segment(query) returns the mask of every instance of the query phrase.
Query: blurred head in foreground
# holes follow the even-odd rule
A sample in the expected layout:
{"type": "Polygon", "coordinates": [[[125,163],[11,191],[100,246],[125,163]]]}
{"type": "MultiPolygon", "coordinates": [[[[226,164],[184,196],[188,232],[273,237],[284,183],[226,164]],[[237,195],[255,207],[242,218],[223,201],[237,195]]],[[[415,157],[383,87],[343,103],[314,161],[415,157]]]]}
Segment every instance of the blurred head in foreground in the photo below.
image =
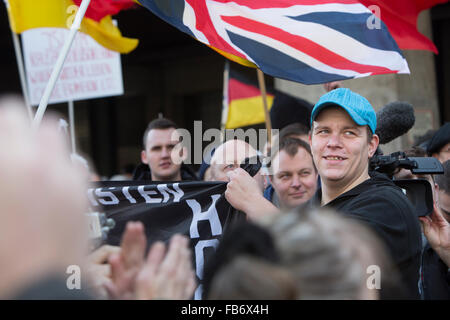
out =
{"type": "Polygon", "coordinates": [[[22,101],[16,97],[0,98],[0,171],[2,175],[0,182],[0,262],[0,298],[14,298],[28,287],[48,277],[67,279],[67,266],[81,264],[87,248],[87,224],[84,213],[87,211],[86,182],[80,169],[72,165],[68,146],[65,143],[64,138],[58,131],[57,120],[47,116],[37,130],[33,130],[22,101]]]}
{"type": "MultiPolygon", "coordinates": [[[[259,233],[249,231],[244,239],[248,244],[242,244],[235,234],[233,240],[222,242],[218,249],[216,259],[222,259],[221,263],[215,263],[215,270],[210,266],[205,269],[205,280],[210,282],[205,284],[205,293],[209,299],[370,299],[401,297],[401,289],[397,284],[396,272],[381,243],[367,228],[351,220],[345,219],[330,211],[319,209],[301,213],[292,211],[269,218],[263,223],[259,233]],[[377,276],[384,280],[382,284],[377,276]],[[265,237],[266,241],[258,241],[265,237]]],[[[246,230],[241,229],[239,233],[243,234],[246,230]]]]}

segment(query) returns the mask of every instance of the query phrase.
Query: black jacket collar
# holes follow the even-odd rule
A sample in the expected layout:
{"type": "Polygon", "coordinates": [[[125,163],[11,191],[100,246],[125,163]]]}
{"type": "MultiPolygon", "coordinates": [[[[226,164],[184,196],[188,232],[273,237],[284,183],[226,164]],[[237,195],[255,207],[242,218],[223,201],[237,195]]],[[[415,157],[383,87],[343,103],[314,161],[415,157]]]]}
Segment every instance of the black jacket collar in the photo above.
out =
{"type": "MultiPolygon", "coordinates": [[[[372,170],[369,174],[370,178],[361,183],[350,190],[340,195],[336,198],[325,205],[328,206],[332,206],[336,203],[344,199],[349,198],[356,196],[365,191],[369,188],[375,185],[378,186],[382,185],[386,185],[396,187],[396,185],[384,174],[372,170]]],[[[322,190],[320,187],[310,201],[312,206],[321,206],[322,190]]]]}
{"type": "MultiPolygon", "coordinates": [[[[143,180],[152,181],[152,177],[150,169],[148,165],[146,164],[140,163],[136,168],[133,174],[133,176],[132,180],[143,180]]],[[[193,170],[190,167],[183,163],[180,168],[181,174],[181,179],[184,181],[197,181],[199,180],[197,176],[193,170]]]]}

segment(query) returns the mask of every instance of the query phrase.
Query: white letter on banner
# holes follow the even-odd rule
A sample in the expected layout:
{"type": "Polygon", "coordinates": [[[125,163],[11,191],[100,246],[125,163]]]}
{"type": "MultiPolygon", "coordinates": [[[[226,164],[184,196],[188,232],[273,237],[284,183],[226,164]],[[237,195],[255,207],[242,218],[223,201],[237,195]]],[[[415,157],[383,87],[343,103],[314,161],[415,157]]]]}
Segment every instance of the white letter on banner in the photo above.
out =
{"type": "Polygon", "coordinates": [[[129,203],[136,203],[136,200],[130,195],[129,190],[130,187],[128,186],[122,188],[122,192],[128,200],[129,201],[131,202],[129,203]]]}
{"type": "MultiPolygon", "coordinates": [[[[95,193],[99,198],[98,201],[102,204],[105,205],[115,205],[119,203],[119,201],[117,197],[115,196],[113,192],[107,191],[101,191],[101,189],[97,189],[96,188],[95,193]],[[104,199],[102,199],[99,197],[108,197],[112,199],[108,201],[104,199]]],[[[113,189],[115,188],[110,188],[110,190],[113,189]]]]}
{"type": "Polygon", "coordinates": [[[98,202],[96,201],[93,192],[94,194],[94,190],[95,189],[91,188],[89,189],[88,190],[88,198],[93,206],[99,206],[98,202]]]}
{"type": "Polygon", "coordinates": [[[222,228],[215,205],[217,201],[220,197],[219,193],[215,195],[211,195],[212,203],[208,210],[204,212],[201,212],[201,207],[199,203],[195,200],[185,200],[193,212],[193,217],[190,228],[190,238],[199,238],[198,226],[198,222],[204,220],[208,220],[210,223],[212,235],[222,235],[222,228]]]}
{"type": "Polygon", "coordinates": [[[138,189],[139,192],[144,199],[145,199],[146,203],[161,203],[162,199],[158,198],[151,198],[150,195],[154,195],[158,193],[157,192],[153,190],[144,191],[144,186],[139,186],[138,189]]]}
{"type": "Polygon", "coordinates": [[[163,202],[166,203],[169,199],[169,194],[166,192],[173,194],[174,198],[174,202],[179,202],[181,198],[184,194],[184,192],[179,188],[178,183],[173,184],[174,191],[167,186],[167,184],[158,184],[157,187],[159,191],[163,196],[164,197],[163,202]]]}
{"type": "MultiPolygon", "coordinates": [[[[195,247],[196,272],[197,276],[201,280],[203,276],[204,262],[204,249],[207,247],[212,247],[216,249],[219,243],[218,239],[212,239],[208,240],[204,240],[198,241],[198,242],[195,247]]],[[[201,285],[199,285],[195,292],[195,300],[201,300],[202,294],[203,289],[201,285]]]]}

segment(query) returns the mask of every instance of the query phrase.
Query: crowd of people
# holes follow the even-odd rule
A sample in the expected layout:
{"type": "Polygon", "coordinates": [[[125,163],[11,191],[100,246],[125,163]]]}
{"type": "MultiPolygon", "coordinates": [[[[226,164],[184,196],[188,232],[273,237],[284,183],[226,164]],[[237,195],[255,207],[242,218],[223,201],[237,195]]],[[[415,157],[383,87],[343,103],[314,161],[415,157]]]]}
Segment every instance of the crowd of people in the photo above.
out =
{"type": "MultiPolygon", "coordinates": [[[[224,142],[215,149],[208,164],[204,164],[198,173],[182,162],[184,149],[173,152],[180,142],[176,123],[164,118],[153,120],[144,133],[140,164],[126,179],[149,182],[192,181],[219,181],[227,183],[225,197],[232,207],[246,214],[247,221],[236,224],[225,230],[213,258],[205,264],[203,277],[204,299],[450,299],[450,123],[446,123],[427,140],[406,151],[407,156],[428,156],[438,159],[444,170],[443,174],[418,175],[399,167],[391,176],[370,169],[370,160],[379,150],[376,113],[368,100],[349,89],[329,85],[329,91],[320,98],[311,111],[308,127],[293,118],[261,153],[243,140],[234,139],[224,142]],[[433,193],[433,210],[428,216],[417,217],[411,200],[395,182],[400,179],[426,179],[433,193]],[[254,156],[264,159],[262,169],[253,176],[241,167],[241,163],[254,156]]],[[[192,299],[196,283],[188,237],[174,234],[169,243],[155,242],[148,248],[143,223],[129,221],[119,247],[104,245],[90,253],[84,213],[88,211],[86,192],[90,176],[83,166],[75,165],[63,138],[57,132],[55,119],[48,117],[37,132],[31,129],[19,100],[5,99],[0,102],[0,144],[5,151],[0,156],[0,165],[4,174],[1,183],[0,261],[3,266],[0,276],[0,297],[15,299],[192,299]],[[67,291],[67,267],[75,265],[86,271],[82,290],[67,291]]]]}

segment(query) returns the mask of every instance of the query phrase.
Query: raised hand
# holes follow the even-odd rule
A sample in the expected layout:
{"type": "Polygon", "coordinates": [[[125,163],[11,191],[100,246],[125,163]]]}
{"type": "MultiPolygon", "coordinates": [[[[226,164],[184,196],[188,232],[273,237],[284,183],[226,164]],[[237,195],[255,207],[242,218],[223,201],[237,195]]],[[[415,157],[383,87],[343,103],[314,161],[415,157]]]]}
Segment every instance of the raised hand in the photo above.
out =
{"type": "Polygon", "coordinates": [[[153,245],[150,250],[145,264],[137,277],[136,290],[136,299],[172,299],[177,300],[184,299],[188,299],[192,297],[196,285],[195,276],[192,266],[191,251],[188,246],[189,241],[186,237],[179,235],[174,235],[171,239],[167,255],[165,246],[162,242],[158,242],[153,245]]]}

